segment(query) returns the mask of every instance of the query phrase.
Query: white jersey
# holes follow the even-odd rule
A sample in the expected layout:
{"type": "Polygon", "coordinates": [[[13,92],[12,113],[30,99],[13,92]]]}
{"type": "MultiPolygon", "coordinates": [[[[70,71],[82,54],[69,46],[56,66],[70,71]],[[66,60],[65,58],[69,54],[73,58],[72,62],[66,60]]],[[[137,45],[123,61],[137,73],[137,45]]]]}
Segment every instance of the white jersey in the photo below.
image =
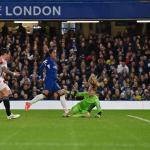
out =
{"type": "Polygon", "coordinates": [[[0,58],[0,91],[4,89],[6,89],[10,91],[11,92],[10,88],[8,86],[4,81],[4,76],[5,74],[2,69],[4,67],[8,68],[7,67],[7,61],[5,60],[1,57],[0,58]]]}
{"type": "Polygon", "coordinates": [[[0,82],[3,82],[4,80],[4,76],[3,78],[4,74],[4,73],[2,69],[3,67],[7,68],[7,61],[5,60],[1,57],[0,60],[1,58],[0,69],[0,82]]]}

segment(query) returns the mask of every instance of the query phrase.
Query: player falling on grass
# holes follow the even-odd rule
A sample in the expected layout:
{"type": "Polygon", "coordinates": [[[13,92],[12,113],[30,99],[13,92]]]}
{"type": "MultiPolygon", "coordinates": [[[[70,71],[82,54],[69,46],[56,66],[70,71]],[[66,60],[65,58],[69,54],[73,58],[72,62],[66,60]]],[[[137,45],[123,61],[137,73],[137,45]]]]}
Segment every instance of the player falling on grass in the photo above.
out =
{"type": "Polygon", "coordinates": [[[50,55],[45,59],[40,67],[40,72],[42,76],[44,69],[46,69],[46,76],[44,81],[45,87],[42,94],[37,95],[37,96],[30,101],[26,102],[25,106],[25,110],[27,111],[29,110],[31,105],[39,101],[40,100],[44,100],[42,99],[46,98],[53,93],[56,93],[59,97],[60,95],[60,98],[61,104],[63,108],[65,113],[67,113],[68,112],[66,104],[65,93],[66,95],[66,90],[60,88],[60,87],[57,82],[57,66],[56,62],[57,54],[56,49],[53,48],[48,51],[48,55],[50,55]]]}
{"type": "Polygon", "coordinates": [[[10,109],[10,105],[9,98],[11,94],[12,94],[10,89],[6,83],[4,77],[7,74],[14,76],[16,76],[16,77],[20,75],[19,73],[15,72],[11,72],[7,67],[7,61],[9,61],[11,57],[10,51],[6,50],[8,49],[2,48],[0,51],[0,104],[3,101],[7,116],[7,119],[15,119],[21,116],[18,114],[12,114],[10,109]]]}
{"type": "Polygon", "coordinates": [[[94,74],[92,74],[89,79],[88,81],[89,85],[88,91],[86,92],[72,92],[73,95],[77,97],[78,96],[82,96],[84,97],[82,101],[78,103],[74,106],[71,109],[66,115],[66,117],[72,116],[73,117],[89,117],[92,115],[90,114],[93,108],[95,107],[97,108],[97,112],[96,117],[100,118],[100,117],[102,113],[99,100],[98,96],[96,94],[97,87],[99,86],[99,83],[98,83],[96,78],[94,74]]]}

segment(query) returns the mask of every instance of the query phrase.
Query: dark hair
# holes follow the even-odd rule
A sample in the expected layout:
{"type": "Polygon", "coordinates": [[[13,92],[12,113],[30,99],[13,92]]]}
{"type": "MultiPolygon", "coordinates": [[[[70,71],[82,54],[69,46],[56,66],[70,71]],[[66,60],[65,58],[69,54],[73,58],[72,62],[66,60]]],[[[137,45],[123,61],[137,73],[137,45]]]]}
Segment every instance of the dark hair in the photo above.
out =
{"type": "Polygon", "coordinates": [[[47,52],[45,56],[45,58],[49,57],[51,53],[56,49],[54,48],[50,48],[47,52]]]}
{"type": "Polygon", "coordinates": [[[11,52],[9,50],[5,48],[1,48],[0,51],[0,56],[5,54],[9,54],[11,52]]]}
{"type": "Polygon", "coordinates": [[[50,48],[48,52],[50,54],[55,50],[57,49],[54,47],[52,48],[50,48]]]}

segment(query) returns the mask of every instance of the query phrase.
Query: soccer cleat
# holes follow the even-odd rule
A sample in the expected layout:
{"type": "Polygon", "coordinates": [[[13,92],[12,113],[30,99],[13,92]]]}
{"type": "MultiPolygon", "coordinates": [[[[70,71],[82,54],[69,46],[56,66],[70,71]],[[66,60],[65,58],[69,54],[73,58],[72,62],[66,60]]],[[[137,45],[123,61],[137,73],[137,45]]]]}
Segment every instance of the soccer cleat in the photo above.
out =
{"type": "Polygon", "coordinates": [[[29,111],[31,104],[28,102],[26,102],[25,105],[25,110],[28,111],[29,111]]]}
{"type": "Polygon", "coordinates": [[[69,110],[64,110],[63,118],[64,117],[69,117],[70,115],[69,114],[69,110]]]}
{"type": "Polygon", "coordinates": [[[20,117],[20,114],[12,114],[9,116],[7,116],[7,119],[11,120],[12,119],[16,119],[20,117]]]}
{"type": "Polygon", "coordinates": [[[65,113],[64,112],[63,117],[70,117],[71,116],[68,112],[68,114],[65,113]]]}

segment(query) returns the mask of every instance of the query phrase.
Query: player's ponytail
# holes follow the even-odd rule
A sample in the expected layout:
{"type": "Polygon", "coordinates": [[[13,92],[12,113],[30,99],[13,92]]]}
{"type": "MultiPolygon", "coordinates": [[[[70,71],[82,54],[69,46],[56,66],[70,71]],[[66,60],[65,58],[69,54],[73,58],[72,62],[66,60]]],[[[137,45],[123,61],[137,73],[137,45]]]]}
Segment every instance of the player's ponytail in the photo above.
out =
{"type": "Polygon", "coordinates": [[[88,82],[93,88],[95,91],[100,85],[100,84],[97,80],[96,76],[93,74],[92,73],[88,80],[88,82]]]}

